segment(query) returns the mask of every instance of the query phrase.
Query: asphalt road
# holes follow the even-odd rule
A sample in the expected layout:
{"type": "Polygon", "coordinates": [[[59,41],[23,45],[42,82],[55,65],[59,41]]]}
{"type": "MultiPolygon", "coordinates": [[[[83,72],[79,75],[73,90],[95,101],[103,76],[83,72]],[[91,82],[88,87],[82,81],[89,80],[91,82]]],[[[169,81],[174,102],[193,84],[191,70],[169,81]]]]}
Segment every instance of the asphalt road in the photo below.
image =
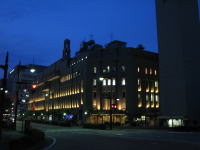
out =
{"type": "Polygon", "coordinates": [[[157,130],[137,129],[129,129],[119,130],[115,129],[111,131],[112,130],[102,130],[86,129],[70,127],[64,127],[56,126],[41,124],[32,123],[31,125],[33,128],[37,128],[44,131],[47,136],[54,137],[56,140],[56,144],[49,150],[112,150],[170,150],[200,150],[200,132],[195,133],[191,132],[173,132],[157,130]]]}

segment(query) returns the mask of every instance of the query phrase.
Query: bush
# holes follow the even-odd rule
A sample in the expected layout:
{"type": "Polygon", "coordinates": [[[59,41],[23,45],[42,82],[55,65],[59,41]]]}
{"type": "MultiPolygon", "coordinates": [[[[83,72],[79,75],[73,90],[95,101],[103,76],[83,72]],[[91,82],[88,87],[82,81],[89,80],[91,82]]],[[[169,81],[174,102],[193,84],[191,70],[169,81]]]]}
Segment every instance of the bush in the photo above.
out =
{"type": "Polygon", "coordinates": [[[31,146],[39,144],[44,141],[45,137],[45,136],[44,132],[41,131],[36,129],[32,129],[28,131],[26,135],[16,140],[12,141],[11,140],[10,146],[10,150],[26,150],[28,148],[33,147],[31,146]]]}

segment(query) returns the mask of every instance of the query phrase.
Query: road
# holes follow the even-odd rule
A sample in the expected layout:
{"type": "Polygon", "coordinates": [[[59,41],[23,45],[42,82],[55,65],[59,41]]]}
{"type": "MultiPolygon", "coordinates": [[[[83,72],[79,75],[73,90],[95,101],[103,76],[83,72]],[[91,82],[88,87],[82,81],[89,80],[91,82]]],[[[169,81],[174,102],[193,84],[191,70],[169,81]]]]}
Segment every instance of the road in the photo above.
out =
{"type": "Polygon", "coordinates": [[[172,132],[161,130],[137,129],[125,129],[121,130],[117,129],[111,130],[102,130],[86,129],[71,127],[64,127],[49,125],[32,123],[31,126],[38,129],[44,131],[47,136],[54,137],[56,140],[56,144],[49,150],[109,150],[166,150],[179,150],[177,149],[186,150],[200,150],[200,132],[195,133],[189,132],[172,132]]]}

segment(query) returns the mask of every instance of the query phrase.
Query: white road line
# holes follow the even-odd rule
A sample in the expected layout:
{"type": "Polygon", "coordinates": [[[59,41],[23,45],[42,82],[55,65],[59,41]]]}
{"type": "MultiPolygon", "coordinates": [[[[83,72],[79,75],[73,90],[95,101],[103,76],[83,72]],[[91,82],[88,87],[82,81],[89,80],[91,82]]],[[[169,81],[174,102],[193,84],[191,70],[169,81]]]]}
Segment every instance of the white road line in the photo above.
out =
{"type": "Polygon", "coordinates": [[[43,149],[44,150],[48,150],[56,144],[56,139],[53,137],[48,137],[51,138],[53,141],[50,145],[43,149]]]}

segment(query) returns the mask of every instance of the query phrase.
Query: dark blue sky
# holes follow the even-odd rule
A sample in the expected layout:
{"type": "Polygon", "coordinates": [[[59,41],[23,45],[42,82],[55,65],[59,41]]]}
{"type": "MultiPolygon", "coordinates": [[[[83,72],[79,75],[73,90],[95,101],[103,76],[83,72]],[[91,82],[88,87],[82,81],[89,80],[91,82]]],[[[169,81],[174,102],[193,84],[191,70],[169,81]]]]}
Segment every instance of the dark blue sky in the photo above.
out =
{"type": "Polygon", "coordinates": [[[98,43],[104,45],[111,40],[111,33],[113,38],[127,42],[128,46],[132,46],[134,47],[141,43],[148,50],[157,52],[157,44],[156,21],[154,0],[0,0],[0,63],[3,64],[3,57],[8,49],[10,53],[10,68],[17,64],[21,60],[23,64],[28,64],[33,62],[33,56],[35,59],[35,64],[48,65],[61,58],[63,46],[63,40],[68,37],[71,41],[72,54],[79,50],[81,41],[90,39],[91,35],[93,35],[93,39],[98,43]]]}

